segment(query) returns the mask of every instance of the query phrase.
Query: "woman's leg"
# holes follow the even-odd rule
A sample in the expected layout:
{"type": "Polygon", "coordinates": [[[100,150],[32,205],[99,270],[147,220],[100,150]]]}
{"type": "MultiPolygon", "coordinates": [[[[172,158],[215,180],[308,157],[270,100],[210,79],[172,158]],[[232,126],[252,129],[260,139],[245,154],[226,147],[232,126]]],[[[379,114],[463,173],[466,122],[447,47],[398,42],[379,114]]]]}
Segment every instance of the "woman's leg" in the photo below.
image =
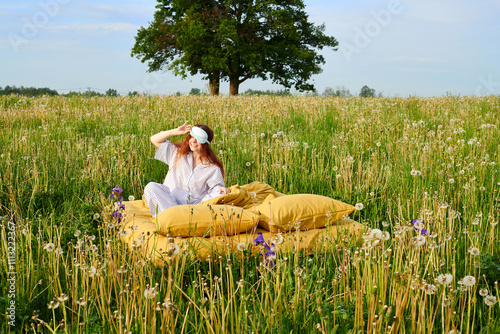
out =
{"type": "Polygon", "coordinates": [[[163,184],[158,183],[154,182],[149,182],[146,186],[144,190],[144,195],[145,201],[149,208],[151,214],[154,218],[163,211],[172,206],[178,205],[174,198],[171,194],[169,188],[163,184]]]}

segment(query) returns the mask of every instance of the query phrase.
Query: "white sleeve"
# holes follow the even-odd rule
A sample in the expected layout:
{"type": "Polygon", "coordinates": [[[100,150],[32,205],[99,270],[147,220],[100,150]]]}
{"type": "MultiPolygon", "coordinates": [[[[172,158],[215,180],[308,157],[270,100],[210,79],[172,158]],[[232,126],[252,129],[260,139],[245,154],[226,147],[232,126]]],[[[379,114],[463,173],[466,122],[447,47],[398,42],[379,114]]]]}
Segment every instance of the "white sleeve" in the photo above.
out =
{"type": "Polygon", "coordinates": [[[156,150],[155,156],[155,160],[156,159],[165,163],[169,166],[175,162],[177,150],[176,146],[169,141],[167,139],[166,141],[162,143],[160,147],[156,150]]]}
{"type": "Polygon", "coordinates": [[[220,188],[225,186],[223,179],[221,170],[216,165],[216,168],[214,168],[214,171],[207,181],[207,192],[204,196],[201,202],[220,196],[219,192],[220,188]]]}

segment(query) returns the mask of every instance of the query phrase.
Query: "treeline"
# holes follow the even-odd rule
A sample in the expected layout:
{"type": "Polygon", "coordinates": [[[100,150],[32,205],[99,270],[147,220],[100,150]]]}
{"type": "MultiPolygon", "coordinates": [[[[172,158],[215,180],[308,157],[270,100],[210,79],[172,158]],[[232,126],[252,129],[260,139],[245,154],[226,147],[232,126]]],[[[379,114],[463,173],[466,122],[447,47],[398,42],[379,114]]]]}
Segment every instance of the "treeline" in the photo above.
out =
{"type": "Polygon", "coordinates": [[[258,96],[262,95],[279,96],[288,96],[292,95],[290,91],[286,89],[274,91],[268,90],[265,91],[248,89],[242,94],[245,95],[252,96],[256,95],[258,96]]]}
{"type": "MultiPolygon", "coordinates": [[[[272,91],[274,90],[256,90],[248,89],[243,93],[238,95],[253,96],[259,96],[263,95],[270,96],[289,96],[293,94],[287,89],[272,91]]],[[[201,89],[197,88],[192,88],[190,92],[189,91],[189,95],[209,95],[209,91],[202,91],[201,89]]],[[[178,92],[174,95],[179,96],[184,95],[180,92],[178,92]]]]}
{"type": "MultiPolygon", "coordinates": [[[[22,86],[18,87],[14,86],[8,86],[0,87],[0,96],[13,94],[17,95],[30,96],[44,96],[42,95],[53,96],[84,96],[88,97],[97,96],[119,96],[116,89],[108,89],[105,93],[101,93],[90,89],[84,92],[79,92],[71,91],[66,94],[60,94],[55,90],[45,87],[46,88],[26,87],[22,86]]],[[[133,92],[128,95],[132,96],[137,94],[137,92],[133,92]]]]}
{"type": "Polygon", "coordinates": [[[29,96],[40,96],[47,95],[52,96],[59,95],[59,93],[55,90],[54,90],[47,88],[24,87],[23,86],[19,87],[13,86],[5,86],[4,88],[0,87],[0,96],[3,95],[8,95],[13,94],[29,96]]]}
{"type": "MultiPolygon", "coordinates": [[[[102,93],[89,89],[83,92],[79,91],[80,92],[71,91],[65,94],[60,94],[55,90],[45,88],[6,86],[4,88],[0,87],[0,96],[13,94],[27,96],[41,96],[45,95],[52,96],[58,96],[58,95],[70,97],[75,96],[91,97],[114,96],[120,96],[116,89],[109,89],[104,93],[102,93]]],[[[309,96],[338,97],[345,97],[356,96],[343,86],[334,88],[326,87],[322,95],[315,91],[311,93],[305,93],[309,96]]],[[[292,94],[289,89],[275,90],[258,90],[248,89],[241,95],[250,96],[291,96],[292,94]]],[[[383,96],[382,92],[376,93],[374,89],[364,85],[358,95],[359,97],[381,97],[383,96]]],[[[197,88],[192,88],[188,95],[208,95],[209,93],[197,88]]],[[[127,94],[129,96],[144,95],[134,91],[127,94]]],[[[185,95],[180,92],[173,94],[178,96],[185,95]]]]}
{"type": "MultiPolygon", "coordinates": [[[[343,86],[339,86],[334,89],[330,87],[326,87],[324,91],[320,96],[329,97],[345,97],[356,96],[356,94],[352,94],[349,89],[348,89],[343,86]]],[[[383,97],[383,93],[381,92],[376,93],[375,89],[371,88],[366,85],[364,85],[361,89],[358,95],[360,97],[383,97]]],[[[319,96],[318,92],[313,92],[315,93],[309,94],[315,96],[319,96]]]]}

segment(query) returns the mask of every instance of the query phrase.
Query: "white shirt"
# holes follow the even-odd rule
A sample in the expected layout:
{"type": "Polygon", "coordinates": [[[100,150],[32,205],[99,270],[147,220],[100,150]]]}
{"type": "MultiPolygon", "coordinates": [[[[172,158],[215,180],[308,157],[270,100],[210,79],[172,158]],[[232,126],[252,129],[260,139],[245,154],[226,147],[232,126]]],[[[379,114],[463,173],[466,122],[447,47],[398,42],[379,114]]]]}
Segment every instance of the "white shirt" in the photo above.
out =
{"type": "Polygon", "coordinates": [[[192,152],[180,157],[177,162],[177,147],[167,140],[156,150],[155,158],[169,165],[169,170],[163,184],[168,187],[171,193],[180,204],[196,204],[219,196],[219,189],[224,186],[223,176],[220,168],[205,161],[197,166],[193,170],[193,156],[192,152]]]}

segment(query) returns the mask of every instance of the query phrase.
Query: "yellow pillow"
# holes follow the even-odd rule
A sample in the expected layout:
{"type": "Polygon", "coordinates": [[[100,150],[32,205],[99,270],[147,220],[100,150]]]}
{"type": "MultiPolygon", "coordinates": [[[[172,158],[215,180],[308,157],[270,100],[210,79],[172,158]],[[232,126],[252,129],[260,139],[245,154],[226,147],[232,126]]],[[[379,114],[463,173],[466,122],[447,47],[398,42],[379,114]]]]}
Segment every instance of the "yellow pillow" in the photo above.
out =
{"type": "Polygon", "coordinates": [[[190,237],[194,236],[199,237],[225,235],[232,235],[246,232],[258,224],[259,215],[239,207],[224,205],[210,205],[202,204],[200,205],[180,205],[171,207],[160,213],[157,217],[157,225],[161,233],[168,234],[173,237],[190,237]]]}
{"type": "Polygon", "coordinates": [[[256,211],[260,213],[259,227],[260,227],[272,232],[279,232],[290,231],[295,229],[306,230],[323,227],[328,223],[335,223],[340,220],[343,216],[347,216],[356,210],[353,206],[324,196],[309,194],[296,194],[279,197],[268,196],[261,205],[256,207],[256,211]]]}

